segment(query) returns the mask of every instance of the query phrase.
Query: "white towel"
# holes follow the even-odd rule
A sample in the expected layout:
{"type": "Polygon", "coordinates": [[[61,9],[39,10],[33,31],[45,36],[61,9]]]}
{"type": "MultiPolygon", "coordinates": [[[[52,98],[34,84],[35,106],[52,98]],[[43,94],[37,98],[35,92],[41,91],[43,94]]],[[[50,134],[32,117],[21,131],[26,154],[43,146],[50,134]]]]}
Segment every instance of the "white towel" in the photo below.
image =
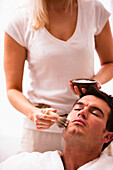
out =
{"type": "Polygon", "coordinates": [[[113,156],[109,156],[105,153],[102,153],[100,157],[92,161],[91,161],[88,163],[77,169],[80,170],[113,170],[113,156]]]}
{"type": "Polygon", "coordinates": [[[64,170],[62,162],[60,157],[58,151],[48,151],[50,152],[41,153],[35,152],[31,153],[27,153],[27,152],[22,153],[9,157],[7,160],[0,164],[0,170],[64,170]]]}
{"type": "MultiPolygon", "coordinates": [[[[40,153],[36,152],[30,153],[25,152],[14,156],[12,156],[2,163],[0,165],[0,170],[64,170],[63,164],[62,162],[58,151],[48,151],[50,152],[40,153]]],[[[79,168],[77,169],[80,170],[113,170],[113,157],[111,157],[104,153],[102,153],[100,157],[86,164],[79,168]]]]}

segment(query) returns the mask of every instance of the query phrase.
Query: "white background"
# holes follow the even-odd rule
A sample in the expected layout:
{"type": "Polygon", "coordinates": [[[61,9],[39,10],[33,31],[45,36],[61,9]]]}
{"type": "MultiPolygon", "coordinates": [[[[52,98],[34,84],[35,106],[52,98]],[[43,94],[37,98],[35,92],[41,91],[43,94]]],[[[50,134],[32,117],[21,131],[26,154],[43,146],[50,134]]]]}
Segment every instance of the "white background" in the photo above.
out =
{"type": "MultiPolygon", "coordinates": [[[[9,102],[7,98],[6,91],[5,77],[4,73],[3,64],[3,41],[4,35],[3,28],[6,23],[6,18],[11,17],[16,8],[15,7],[23,0],[0,0],[0,162],[4,160],[9,156],[15,153],[19,150],[19,146],[20,138],[22,130],[22,121],[23,115],[14,109],[9,102]]],[[[102,87],[102,90],[106,91],[108,93],[113,95],[113,78],[111,81],[102,87]]],[[[113,11],[113,0],[100,0],[111,13],[111,8],[113,11]],[[112,1],[112,5],[111,3],[112,1]]],[[[26,93],[26,88],[28,84],[28,75],[27,71],[25,71],[24,79],[24,83],[25,95],[26,93]]],[[[99,61],[97,56],[95,52],[95,71],[96,73],[99,69],[100,65],[99,66],[99,61]]],[[[110,18],[111,25],[113,28],[113,22],[112,18],[110,18]]]]}

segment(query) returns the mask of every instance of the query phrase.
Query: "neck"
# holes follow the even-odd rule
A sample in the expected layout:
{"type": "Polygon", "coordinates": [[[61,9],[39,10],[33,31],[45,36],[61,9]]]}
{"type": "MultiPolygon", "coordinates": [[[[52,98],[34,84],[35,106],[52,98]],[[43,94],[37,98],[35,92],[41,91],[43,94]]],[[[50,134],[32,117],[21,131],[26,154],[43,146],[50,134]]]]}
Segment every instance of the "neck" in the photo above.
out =
{"type": "Polygon", "coordinates": [[[71,7],[72,9],[72,3],[74,6],[74,3],[77,3],[77,0],[73,0],[71,4],[69,0],[47,0],[47,3],[48,9],[54,9],[52,10],[57,11],[66,10],[71,7]]]}
{"type": "Polygon", "coordinates": [[[84,149],[86,148],[79,146],[74,147],[70,147],[66,145],[65,146],[64,151],[62,157],[61,157],[64,164],[64,166],[66,170],[71,170],[69,169],[73,170],[77,169],[90,161],[91,161],[97,158],[98,156],[99,158],[100,153],[96,151],[94,152],[87,150],[84,149]]]}

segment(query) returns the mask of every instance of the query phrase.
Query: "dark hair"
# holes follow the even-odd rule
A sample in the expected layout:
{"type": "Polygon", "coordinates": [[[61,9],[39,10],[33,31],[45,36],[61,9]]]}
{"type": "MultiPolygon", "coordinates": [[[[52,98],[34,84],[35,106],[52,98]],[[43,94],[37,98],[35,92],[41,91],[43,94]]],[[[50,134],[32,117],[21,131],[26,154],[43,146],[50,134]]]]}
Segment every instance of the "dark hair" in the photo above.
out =
{"type": "MultiPolygon", "coordinates": [[[[111,132],[113,132],[113,97],[112,96],[107,94],[104,92],[100,90],[96,87],[92,86],[90,86],[86,92],[86,93],[81,95],[80,98],[82,98],[84,96],[89,95],[93,95],[103,100],[108,104],[110,108],[110,112],[106,125],[106,129],[111,132]]],[[[106,143],[105,142],[102,148],[102,151],[110,144],[112,140],[110,142],[106,143]]]]}

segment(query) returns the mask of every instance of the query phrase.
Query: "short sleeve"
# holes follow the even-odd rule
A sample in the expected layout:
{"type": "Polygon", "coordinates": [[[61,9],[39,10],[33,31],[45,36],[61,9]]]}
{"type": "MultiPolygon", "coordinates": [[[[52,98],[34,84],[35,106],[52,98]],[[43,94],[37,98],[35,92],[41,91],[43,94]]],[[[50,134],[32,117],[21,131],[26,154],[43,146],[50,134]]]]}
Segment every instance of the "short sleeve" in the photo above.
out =
{"type": "Polygon", "coordinates": [[[96,30],[95,35],[97,35],[101,32],[109,18],[110,14],[99,1],[95,1],[95,24],[96,30]]]}
{"type": "Polygon", "coordinates": [[[24,20],[25,22],[24,18],[25,19],[22,15],[17,14],[11,18],[7,25],[5,25],[4,31],[13,38],[16,42],[20,44],[20,45],[25,47],[26,45],[24,40],[25,30],[25,25],[24,20]]]}

